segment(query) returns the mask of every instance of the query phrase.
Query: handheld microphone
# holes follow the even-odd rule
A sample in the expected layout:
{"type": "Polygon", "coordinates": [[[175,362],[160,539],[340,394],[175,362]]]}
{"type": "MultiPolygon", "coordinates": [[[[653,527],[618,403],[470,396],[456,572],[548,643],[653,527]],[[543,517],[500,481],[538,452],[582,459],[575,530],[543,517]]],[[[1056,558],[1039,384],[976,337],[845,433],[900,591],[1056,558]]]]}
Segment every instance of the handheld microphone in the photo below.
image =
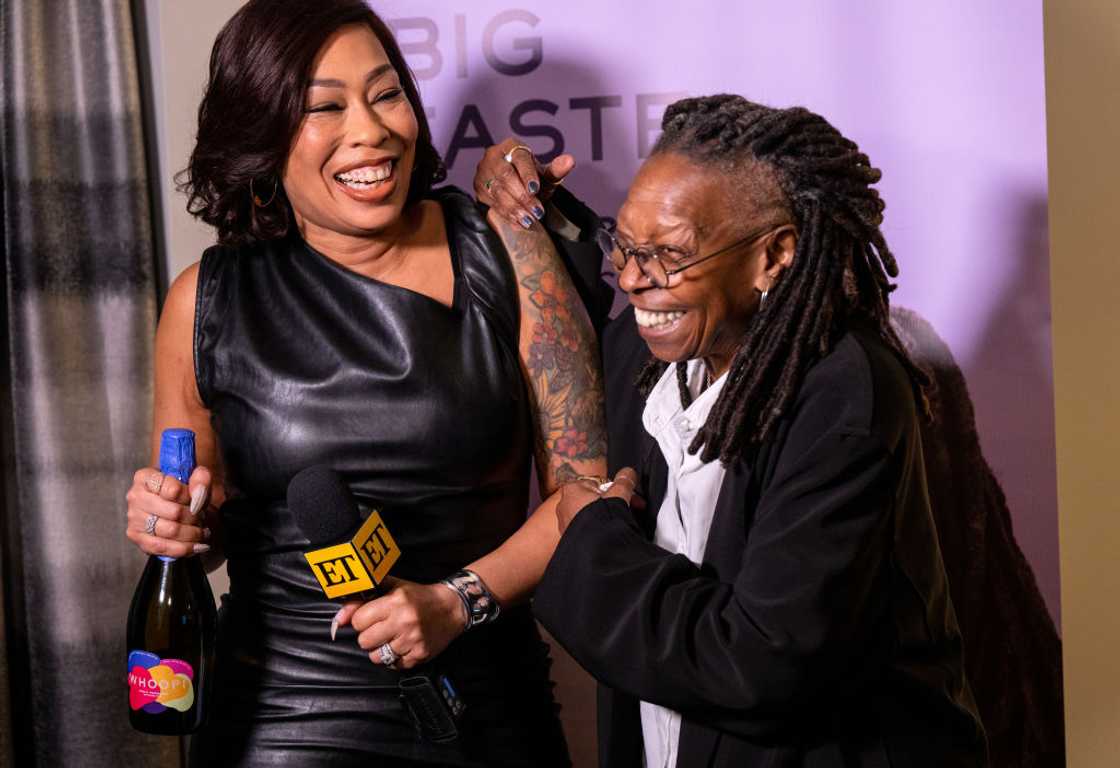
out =
{"type": "MultiPolygon", "coordinates": [[[[301,470],[289,483],[287,494],[288,505],[297,525],[314,548],[304,554],[327,598],[333,599],[369,592],[382,582],[400,555],[400,550],[385,526],[376,508],[358,528],[360,517],[357,505],[347,485],[339,474],[329,467],[318,465],[301,470]],[[350,535],[356,526],[357,533],[350,535]]],[[[439,743],[455,740],[459,734],[457,723],[465,708],[447,675],[417,671],[415,675],[401,678],[398,683],[400,700],[424,740],[439,743]]]]}
{"type": "Polygon", "coordinates": [[[357,505],[347,485],[339,474],[329,467],[318,465],[301,470],[290,482],[287,492],[288,506],[298,527],[308,539],[312,548],[305,556],[327,598],[336,599],[375,589],[385,578],[400,555],[400,549],[390,534],[377,510],[373,508],[365,521],[361,521],[357,505]]]}

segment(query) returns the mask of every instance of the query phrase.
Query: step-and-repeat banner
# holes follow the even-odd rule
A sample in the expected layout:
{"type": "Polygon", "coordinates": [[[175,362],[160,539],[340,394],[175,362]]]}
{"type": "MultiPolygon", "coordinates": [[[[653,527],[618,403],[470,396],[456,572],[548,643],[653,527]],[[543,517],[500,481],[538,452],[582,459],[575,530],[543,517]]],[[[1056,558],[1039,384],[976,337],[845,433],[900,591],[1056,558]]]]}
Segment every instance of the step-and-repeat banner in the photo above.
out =
{"type": "Polygon", "coordinates": [[[920,311],[949,344],[969,383],[984,451],[1007,494],[1018,540],[1032,563],[1054,618],[1060,609],[1048,279],[1046,149],[1041,3],[1016,0],[934,3],[881,0],[714,0],[686,3],[657,0],[527,0],[520,2],[421,0],[374,0],[371,5],[390,22],[418,79],[438,148],[449,164],[451,181],[468,189],[481,148],[514,134],[546,158],[569,151],[579,162],[567,185],[601,213],[614,215],[633,174],[654,143],[664,105],[682,96],[731,91],[774,106],[804,105],[824,115],[865,150],[884,174],[880,187],[888,205],[884,230],[903,270],[893,302],[920,311]]]}

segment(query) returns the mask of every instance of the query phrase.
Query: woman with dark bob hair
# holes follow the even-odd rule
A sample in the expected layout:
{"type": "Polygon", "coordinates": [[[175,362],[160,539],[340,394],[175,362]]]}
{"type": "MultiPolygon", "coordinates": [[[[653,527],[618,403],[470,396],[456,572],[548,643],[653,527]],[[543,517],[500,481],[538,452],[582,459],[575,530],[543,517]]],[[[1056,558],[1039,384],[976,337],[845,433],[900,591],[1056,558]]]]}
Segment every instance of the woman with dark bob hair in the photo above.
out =
{"type": "MultiPolygon", "coordinates": [[[[874,185],[881,176],[863,152],[824,118],[804,108],[773,109],[730,94],[680,100],[666,108],[659,141],[631,184],[616,223],[599,232],[631,307],[608,326],[603,338],[612,487],[582,481],[566,485],[556,513],[563,536],[534,596],[534,610],[544,626],[603,684],[598,704],[601,767],[780,766],[784,768],[976,768],[987,764],[986,741],[963,665],[961,637],[929,504],[919,427],[926,409],[927,374],[913,362],[889,321],[889,296],[898,267],[880,228],[885,205],[874,185]],[[632,493],[647,503],[631,507],[632,493]]],[[[503,180],[476,186],[483,201],[507,210],[514,195],[504,189],[510,173],[491,151],[478,177],[503,180]]]]}
{"type": "Polygon", "coordinates": [[[128,537],[147,553],[177,557],[225,555],[231,582],[220,611],[214,704],[191,749],[194,765],[350,765],[537,766],[569,764],[548,678],[548,655],[524,601],[539,579],[558,537],[552,501],[526,521],[533,454],[545,497],[569,477],[603,473],[605,444],[596,338],[561,259],[535,219],[486,222],[471,199],[454,188],[432,189],[444,176],[412,77],[387,27],[361,0],[251,0],[225,25],[214,45],[195,147],[183,180],[191,212],[216,229],[218,242],[171,285],[157,333],[152,457],[163,428],[194,429],[200,465],[186,486],[150,467],[137,470],[128,495],[128,537]],[[360,504],[377,508],[402,551],[390,584],[376,599],[339,607],[326,601],[302,554],[310,546],[284,501],[289,481],[302,469],[320,464],[339,472],[360,504]],[[447,676],[465,707],[450,741],[418,729],[398,697],[402,670],[447,676]]]}

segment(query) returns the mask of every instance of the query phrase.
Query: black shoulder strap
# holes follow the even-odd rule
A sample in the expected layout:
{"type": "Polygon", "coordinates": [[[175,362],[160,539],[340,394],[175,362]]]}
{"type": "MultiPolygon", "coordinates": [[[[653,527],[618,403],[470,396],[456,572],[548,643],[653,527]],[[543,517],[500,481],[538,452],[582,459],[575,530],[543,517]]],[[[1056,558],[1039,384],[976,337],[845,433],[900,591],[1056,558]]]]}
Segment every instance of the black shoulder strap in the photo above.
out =
{"type": "Polygon", "coordinates": [[[462,280],[473,299],[488,309],[490,316],[500,322],[516,350],[518,342],[520,322],[519,300],[516,275],[499,237],[489,226],[481,209],[470,196],[454,186],[444,186],[431,191],[430,196],[442,205],[449,244],[458,257],[462,280]]]}

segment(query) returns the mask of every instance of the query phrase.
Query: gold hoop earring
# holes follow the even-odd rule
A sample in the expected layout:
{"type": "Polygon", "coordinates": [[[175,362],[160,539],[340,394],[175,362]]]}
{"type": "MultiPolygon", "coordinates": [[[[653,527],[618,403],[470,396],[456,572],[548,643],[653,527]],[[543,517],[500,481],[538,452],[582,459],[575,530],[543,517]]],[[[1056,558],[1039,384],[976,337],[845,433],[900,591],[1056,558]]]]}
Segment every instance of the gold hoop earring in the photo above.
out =
{"type": "Polygon", "coordinates": [[[250,193],[254,205],[260,208],[264,208],[270,205],[275,200],[278,188],[278,180],[274,180],[272,193],[267,202],[262,202],[259,196],[257,196],[253,188],[253,181],[251,178],[250,183],[250,193]]]}

